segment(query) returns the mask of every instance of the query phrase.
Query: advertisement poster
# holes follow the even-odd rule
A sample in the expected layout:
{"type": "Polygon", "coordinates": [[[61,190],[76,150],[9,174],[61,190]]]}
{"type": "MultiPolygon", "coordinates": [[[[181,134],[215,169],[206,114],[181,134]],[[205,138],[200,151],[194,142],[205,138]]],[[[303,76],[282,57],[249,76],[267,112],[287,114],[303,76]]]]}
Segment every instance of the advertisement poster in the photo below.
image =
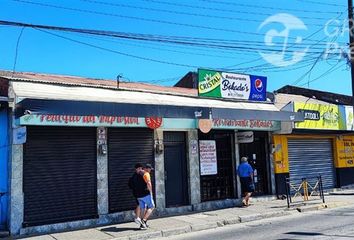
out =
{"type": "Polygon", "coordinates": [[[201,140],[199,141],[200,161],[200,171],[202,176],[207,175],[213,175],[217,174],[217,164],[216,145],[216,141],[214,140],[201,140]]]}
{"type": "Polygon", "coordinates": [[[215,71],[211,70],[199,69],[198,72],[198,90],[199,96],[211,97],[220,98],[226,98],[247,100],[254,101],[266,101],[266,91],[267,79],[266,77],[223,72],[215,71]]]}
{"type": "Polygon", "coordinates": [[[346,120],[344,115],[339,111],[339,107],[336,105],[326,105],[310,103],[300,103],[294,102],[294,112],[303,112],[306,121],[295,123],[295,128],[308,129],[312,129],[335,130],[346,130],[347,126],[346,125],[346,120]]]}
{"type": "Polygon", "coordinates": [[[341,168],[354,167],[354,136],[349,136],[343,135],[345,136],[341,136],[336,139],[336,168],[341,168]]]}

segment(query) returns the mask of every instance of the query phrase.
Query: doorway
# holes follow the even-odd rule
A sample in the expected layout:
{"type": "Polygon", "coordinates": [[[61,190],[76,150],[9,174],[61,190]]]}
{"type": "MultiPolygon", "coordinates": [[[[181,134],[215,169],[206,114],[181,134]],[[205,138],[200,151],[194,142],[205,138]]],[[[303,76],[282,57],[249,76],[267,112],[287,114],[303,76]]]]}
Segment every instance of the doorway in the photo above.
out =
{"type": "Polygon", "coordinates": [[[250,143],[239,143],[240,154],[240,158],[244,156],[248,158],[250,164],[254,170],[255,179],[255,190],[254,195],[263,195],[269,193],[269,185],[268,187],[269,180],[267,158],[267,153],[266,149],[268,145],[267,136],[267,132],[254,132],[254,141],[250,143]]]}
{"type": "Polygon", "coordinates": [[[234,191],[235,193],[234,171],[234,167],[233,162],[234,156],[233,154],[234,132],[232,131],[213,130],[206,134],[199,132],[199,140],[214,140],[216,144],[217,166],[217,174],[211,175],[201,175],[200,179],[201,185],[201,202],[209,201],[229,199],[235,197],[234,191]]]}
{"type": "Polygon", "coordinates": [[[186,149],[185,132],[164,132],[164,152],[165,182],[165,189],[166,207],[176,207],[181,206],[188,205],[189,199],[188,193],[187,168],[186,149]]]}

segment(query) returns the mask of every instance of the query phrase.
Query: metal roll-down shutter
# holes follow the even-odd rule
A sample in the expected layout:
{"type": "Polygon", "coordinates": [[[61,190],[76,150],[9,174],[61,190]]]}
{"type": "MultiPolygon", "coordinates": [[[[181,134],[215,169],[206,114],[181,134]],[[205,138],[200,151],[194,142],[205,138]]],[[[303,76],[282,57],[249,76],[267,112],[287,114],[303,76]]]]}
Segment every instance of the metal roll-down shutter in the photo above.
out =
{"type": "Polygon", "coordinates": [[[108,131],[108,168],[109,190],[109,212],[116,212],[135,209],[136,203],[131,190],[128,186],[128,181],[134,172],[134,165],[139,162],[143,164],[149,163],[153,163],[154,155],[154,144],[153,131],[149,129],[137,129],[131,128],[127,129],[115,128],[110,128],[108,131]]]}
{"type": "Polygon", "coordinates": [[[91,218],[97,217],[97,170],[96,137],[96,128],[52,127],[27,127],[27,141],[24,147],[24,167],[23,172],[24,208],[24,227],[91,218]]]}
{"type": "Polygon", "coordinates": [[[336,184],[333,157],[333,147],[331,139],[289,139],[288,142],[289,163],[290,179],[296,179],[316,177],[320,174],[322,177],[323,185],[324,189],[334,188],[336,184]]]}

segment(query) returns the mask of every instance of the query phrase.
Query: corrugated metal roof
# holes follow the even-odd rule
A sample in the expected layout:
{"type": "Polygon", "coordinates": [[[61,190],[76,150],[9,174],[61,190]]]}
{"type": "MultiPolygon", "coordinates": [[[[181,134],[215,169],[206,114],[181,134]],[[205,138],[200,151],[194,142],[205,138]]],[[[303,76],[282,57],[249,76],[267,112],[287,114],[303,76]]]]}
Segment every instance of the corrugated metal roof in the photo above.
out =
{"type": "MultiPolygon", "coordinates": [[[[77,86],[81,86],[98,88],[117,89],[117,82],[113,80],[99,79],[86,78],[73,76],[60,75],[25,72],[20,72],[0,71],[0,77],[15,81],[33,82],[40,83],[44,83],[60,85],[77,86]]],[[[173,94],[180,95],[197,96],[198,94],[197,89],[192,89],[177,87],[171,87],[155,85],[145,83],[127,82],[119,82],[119,89],[128,90],[141,91],[173,94]]]]}
{"type": "Polygon", "coordinates": [[[61,86],[50,84],[15,81],[11,83],[13,91],[17,97],[25,98],[40,99],[66,100],[83,101],[105,102],[120,103],[146,104],[163,105],[182,106],[205,107],[222,108],[255,110],[276,111],[280,111],[272,104],[244,102],[227,101],[212,99],[205,99],[194,96],[186,96],[166,94],[146,92],[132,91],[122,90],[118,91],[110,89],[94,88],[79,86],[75,87],[69,86],[61,86]]]}

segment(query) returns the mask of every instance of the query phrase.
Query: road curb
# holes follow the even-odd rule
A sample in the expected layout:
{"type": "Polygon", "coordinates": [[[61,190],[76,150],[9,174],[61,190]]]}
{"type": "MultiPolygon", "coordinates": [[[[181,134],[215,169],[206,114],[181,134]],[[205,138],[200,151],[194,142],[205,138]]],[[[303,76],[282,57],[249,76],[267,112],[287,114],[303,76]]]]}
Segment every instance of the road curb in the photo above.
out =
{"type": "Polygon", "coordinates": [[[187,225],[189,226],[180,227],[172,229],[164,230],[161,231],[162,235],[162,237],[167,237],[171,236],[178,235],[191,232],[192,230],[192,229],[191,225],[187,225]]]}
{"type": "Polygon", "coordinates": [[[330,203],[326,203],[318,205],[313,206],[309,206],[299,207],[295,209],[299,212],[305,213],[303,212],[306,212],[315,211],[328,208],[329,209],[330,209],[352,205],[352,203],[346,202],[334,202],[330,203]]]}
{"type": "Polygon", "coordinates": [[[114,238],[113,240],[132,240],[156,238],[161,238],[179,235],[186,233],[195,232],[218,228],[230,225],[235,225],[237,224],[250,222],[258,220],[271,218],[284,216],[291,215],[291,211],[281,211],[279,212],[273,212],[262,214],[254,214],[239,216],[229,219],[220,220],[203,224],[192,224],[187,226],[170,229],[160,231],[156,232],[148,232],[136,235],[132,235],[118,238],[114,238]]]}

